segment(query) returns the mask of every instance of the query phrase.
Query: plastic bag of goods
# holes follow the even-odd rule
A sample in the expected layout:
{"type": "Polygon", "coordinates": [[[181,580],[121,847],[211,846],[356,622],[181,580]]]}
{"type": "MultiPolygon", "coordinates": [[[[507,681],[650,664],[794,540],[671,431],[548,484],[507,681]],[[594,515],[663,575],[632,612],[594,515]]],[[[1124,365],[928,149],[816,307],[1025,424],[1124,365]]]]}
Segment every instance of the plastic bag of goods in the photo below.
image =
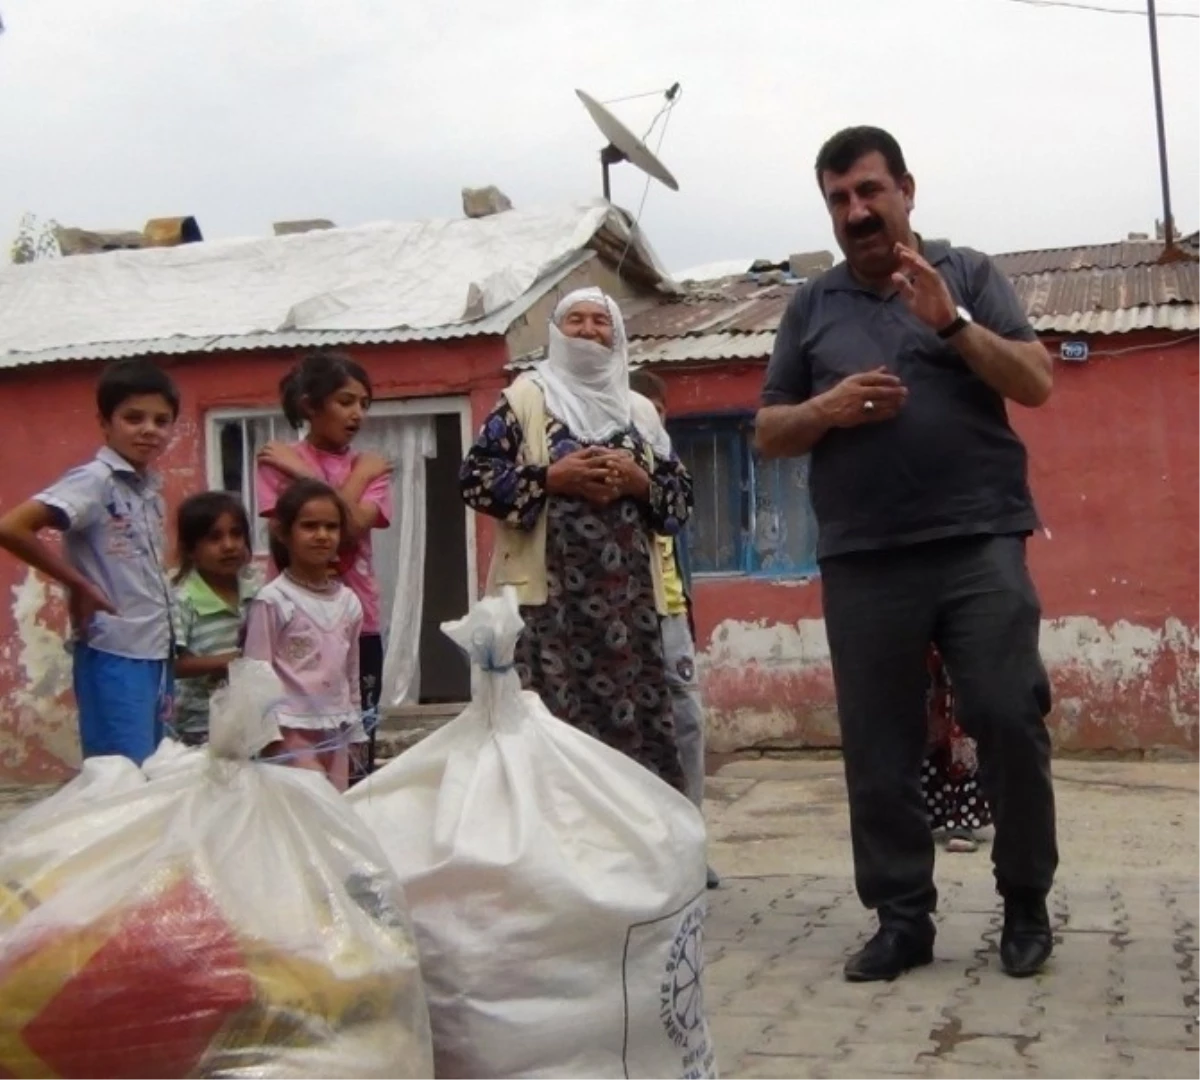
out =
{"type": "Polygon", "coordinates": [[[450,1077],[707,1077],[716,1069],[703,1006],[703,927],[705,911],[705,834],[701,816],[685,797],[628,757],[553,717],[536,694],[522,691],[512,660],[522,625],[515,598],[511,592],[483,600],[467,618],[442,627],[473,662],[474,700],[463,713],[346,795],[372,829],[404,885],[417,934],[433,1032],[436,1075],[450,1077]]]}
{"type": "Polygon", "coordinates": [[[231,667],[230,686],[213,697],[211,747],[195,751],[167,741],[141,770],[123,757],[89,759],[77,779],[0,830],[0,1077],[428,1077],[432,1069],[430,1035],[414,939],[401,887],[369,832],[322,775],[248,760],[276,734],[266,717],[280,687],[268,665],[241,660],[231,667]]]}

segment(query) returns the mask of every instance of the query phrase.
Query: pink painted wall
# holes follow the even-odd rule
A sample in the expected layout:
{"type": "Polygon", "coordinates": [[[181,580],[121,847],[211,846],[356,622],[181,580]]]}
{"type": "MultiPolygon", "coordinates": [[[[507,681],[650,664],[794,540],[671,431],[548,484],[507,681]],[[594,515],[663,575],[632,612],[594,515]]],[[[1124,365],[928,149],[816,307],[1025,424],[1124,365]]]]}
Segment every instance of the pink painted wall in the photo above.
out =
{"type": "MultiPolygon", "coordinates": [[[[57,591],[12,559],[0,553],[0,766],[0,778],[53,779],[66,775],[78,760],[75,718],[69,687],[69,659],[62,645],[66,612],[57,591]]],[[[33,495],[67,469],[92,457],[99,443],[93,388],[101,365],[86,363],[57,363],[0,371],[0,424],[6,435],[0,442],[0,512],[33,495]]],[[[170,511],[182,497],[206,487],[204,445],[205,415],[214,408],[275,404],[278,382],[296,357],[293,353],[248,351],[162,361],[180,387],[183,403],[173,442],[161,463],[170,511]]],[[[506,379],[507,345],[500,337],[351,349],[356,359],[368,369],[378,399],[467,394],[477,424],[492,407],[506,379]]],[[[490,545],[490,532],[481,529],[483,547],[490,545]]]]}
{"type": "MultiPolygon", "coordinates": [[[[1042,641],[1057,693],[1052,725],[1058,747],[1073,750],[1170,748],[1195,754],[1197,743],[1197,416],[1197,344],[1158,344],[1152,335],[1092,341],[1093,358],[1086,366],[1058,365],[1055,397],[1042,411],[1014,410],[1014,422],[1029,446],[1034,491],[1051,536],[1031,540],[1031,561],[1046,610],[1042,641]],[[1151,348],[1116,358],[1095,354],[1139,345],[1151,348]]],[[[821,615],[820,584],[723,577],[697,582],[697,615],[713,750],[724,751],[758,746],[836,746],[836,714],[821,615]]],[[[9,558],[0,559],[0,778],[50,779],[64,776],[78,759],[67,657],[61,642],[66,615],[56,593],[9,558]]],[[[0,510],[12,506],[94,452],[98,436],[92,395],[98,364],[58,364],[0,371],[0,413],[6,436],[0,444],[0,510]]],[[[164,362],[180,385],[185,403],[174,441],[163,462],[169,503],[205,486],[204,416],[212,408],[269,404],[293,355],[255,351],[164,362]]],[[[372,375],[379,398],[468,394],[475,423],[482,422],[505,382],[506,347],[501,339],[354,349],[372,375]]],[[[760,363],[714,368],[661,367],[675,416],[755,408],[763,374],[760,363]]],[[[493,537],[489,521],[478,518],[478,572],[485,575],[493,537]]]]}
{"type": "MultiPolygon", "coordinates": [[[[1196,340],[1170,344],[1179,335],[1143,334],[1091,340],[1092,360],[1082,365],[1057,364],[1054,398],[1043,410],[1012,409],[1013,423],[1029,446],[1032,486],[1050,538],[1040,534],[1030,541],[1030,560],[1044,606],[1043,650],[1055,685],[1056,705],[1051,722],[1057,746],[1068,750],[1197,749],[1197,524],[1198,508],[1197,425],[1198,361],[1196,340]],[[1097,354],[1147,345],[1147,349],[1119,356],[1097,354]]],[[[822,629],[820,581],[803,584],[741,578],[708,578],[697,582],[696,604],[713,749],[730,750],[752,746],[836,745],[838,740],[831,673],[822,629]]],[[[667,380],[672,416],[755,408],[763,373],[758,363],[717,368],[655,368],[667,380]]]]}

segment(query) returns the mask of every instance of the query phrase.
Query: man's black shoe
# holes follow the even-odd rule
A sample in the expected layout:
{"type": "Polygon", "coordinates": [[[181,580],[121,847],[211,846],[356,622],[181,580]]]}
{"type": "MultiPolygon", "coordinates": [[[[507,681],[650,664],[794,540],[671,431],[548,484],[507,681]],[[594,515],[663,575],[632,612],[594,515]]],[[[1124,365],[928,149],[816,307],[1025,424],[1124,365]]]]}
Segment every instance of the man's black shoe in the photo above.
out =
{"type": "Polygon", "coordinates": [[[711,890],[719,888],[720,884],[720,880],[719,876],[711,866],[707,866],[707,877],[706,881],[707,889],[711,890]]]}
{"type": "Polygon", "coordinates": [[[909,969],[928,964],[933,961],[932,932],[908,932],[902,928],[893,925],[881,927],[865,946],[846,961],[843,974],[849,982],[891,981],[909,969]]]}
{"type": "Polygon", "coordinates": [[[1012,977],[1023,978],[1038,974],[1053,950],[1053,937],[1045,897],[1035,894],[1013,892],[1004,897],[1004,921],[1000,944],[1001,961],[1005,972],[1012,977]]]}

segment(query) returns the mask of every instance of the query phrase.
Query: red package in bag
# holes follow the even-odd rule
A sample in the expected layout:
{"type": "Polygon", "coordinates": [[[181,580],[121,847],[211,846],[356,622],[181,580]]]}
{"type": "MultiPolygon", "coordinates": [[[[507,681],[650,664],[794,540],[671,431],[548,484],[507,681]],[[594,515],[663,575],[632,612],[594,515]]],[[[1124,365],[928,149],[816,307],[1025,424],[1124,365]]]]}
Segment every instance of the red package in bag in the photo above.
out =
{"type": "MultiPolygon", "coordinates": [[[[208,893],[187,876],[115,916],[102,932],[104,943],[65,982],[21,1031],[24,1043],[59,1077],[142,1078],[186,1076],[193,1072],[213,1038],[229,1018],[252,1001],[254,989],[235,936],[208,893]]],[[[52,935],[30,959],[44,970],[49,954],[65,960],[63,935],[52,935]]]]}

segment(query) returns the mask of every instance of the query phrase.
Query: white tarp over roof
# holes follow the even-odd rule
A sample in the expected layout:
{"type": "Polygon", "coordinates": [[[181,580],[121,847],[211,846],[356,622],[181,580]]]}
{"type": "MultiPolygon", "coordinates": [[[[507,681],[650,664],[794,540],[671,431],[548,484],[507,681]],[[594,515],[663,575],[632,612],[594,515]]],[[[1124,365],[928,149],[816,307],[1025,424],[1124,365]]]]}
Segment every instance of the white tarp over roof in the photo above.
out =
{"type": "MultiPolygon", "coordinates": [[[[604,230],[620,243],[630,238],[631,228],[622,212],[602,201],[551,209],[513,210],[483,218],[376,224],[350,228],[44,260],[0,269],[0,367],[46,360],[135,353],[134,344],[196,338],[199,350],[218,338],[264,335],[269,346],[273,335],[293,336],[296,331],[338,332],[344,342],[359,332],[411,329],[415,338],[434,328],[461,328],[438,336],[465,336],[477,332],[505,332],[489,317],[512,305],[539,282],[572,261],[597,233],[604,230]]],[[[633,232],[633,246],[641,260],[669,281],[669,276],[640,233],[633,232]]]]}
{"type": "Polygon", "coordinates": [[[756,260],[752,258],[745,259],[728,259],[704,264],[673,273],[672,277],[679,282],[691,281],[700,282],[707,282],[746,274],[756,260]]]}

